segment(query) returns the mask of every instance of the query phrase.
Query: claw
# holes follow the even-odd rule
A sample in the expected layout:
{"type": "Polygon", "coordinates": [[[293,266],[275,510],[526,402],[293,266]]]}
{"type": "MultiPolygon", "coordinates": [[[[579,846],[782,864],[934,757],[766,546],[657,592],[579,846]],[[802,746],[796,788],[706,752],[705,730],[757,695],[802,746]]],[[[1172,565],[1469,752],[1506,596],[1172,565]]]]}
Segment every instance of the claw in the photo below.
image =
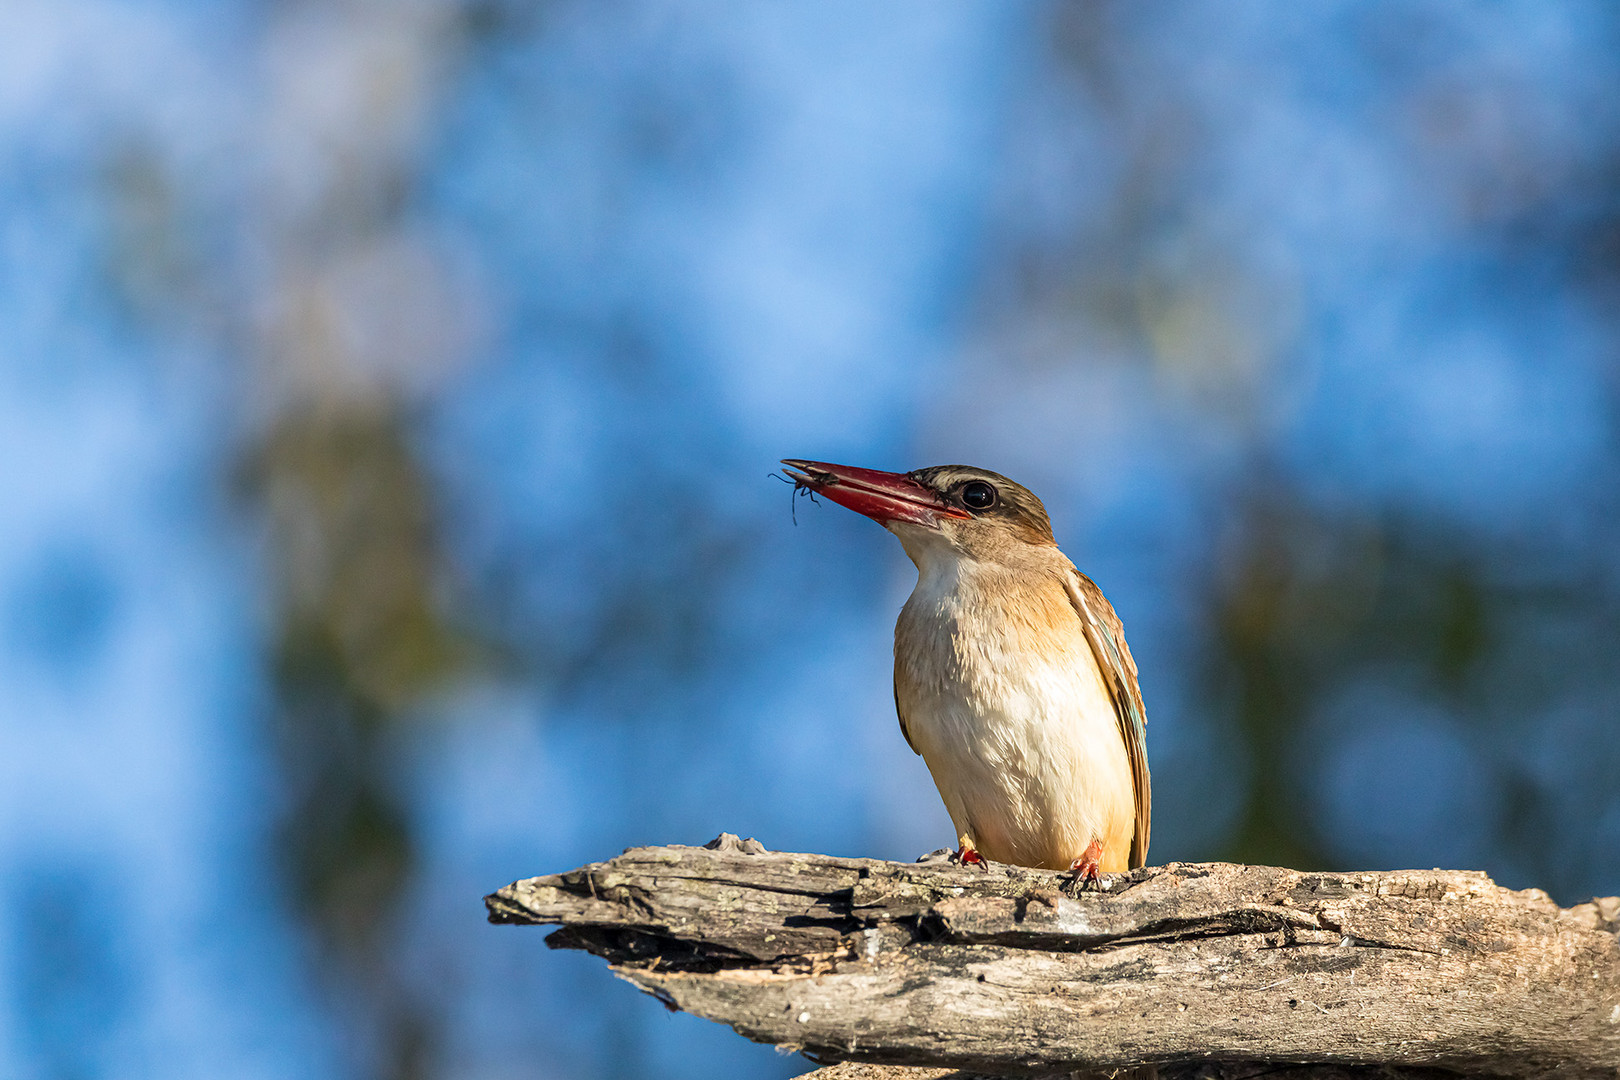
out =
{"type": "Polygon", "coordinates": [[[1087,847],[1082,854],[1071,863],[1070,871],[1078,889],[1084,890],[1088,883],[1101,890],[1101,876],[1100,861],[1103,851],[1100,841],[1094,839],[1087,847]]]}
{"type": "Polygon", "coordinates": [[[978,865],[985,868],[985,860],[975,848],[967,837],[963,836],[959,841],[959,848],[953,857],[953,860],[963,865],[978,865]]]}

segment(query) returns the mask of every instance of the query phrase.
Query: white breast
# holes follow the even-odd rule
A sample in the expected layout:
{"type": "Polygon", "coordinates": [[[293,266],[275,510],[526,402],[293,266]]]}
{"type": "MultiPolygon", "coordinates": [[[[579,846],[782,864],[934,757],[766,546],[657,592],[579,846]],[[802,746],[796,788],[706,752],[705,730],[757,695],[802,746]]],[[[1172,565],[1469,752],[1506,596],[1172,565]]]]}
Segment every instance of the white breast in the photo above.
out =
{"type": "Polygon", "coordinates": [[[902,611],[896,630],[896,699],[911,741],[927,763],[956,828],[990,859],[1028,866],[1067,868],[1095,838],[1104,844],[1104,870],[1126,870],[1134,822],[1134,796],[1129,764],[1111,698],[1058,578],[1015,574],[968,560],[921,560],[919,583],[902,611]]]}

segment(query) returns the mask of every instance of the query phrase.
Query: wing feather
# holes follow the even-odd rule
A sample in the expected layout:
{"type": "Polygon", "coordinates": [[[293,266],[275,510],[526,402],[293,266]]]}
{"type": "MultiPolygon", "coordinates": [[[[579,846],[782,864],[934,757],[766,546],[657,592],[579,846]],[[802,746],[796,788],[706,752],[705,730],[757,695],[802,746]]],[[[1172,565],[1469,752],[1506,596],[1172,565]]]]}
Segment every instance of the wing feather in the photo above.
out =
{"type": "Polygon", "coordinates": [[[920,755],[920,751],[916,747],[909,733],[905,715],[901,707],[898,692],[898,672],[897,670],[894,691],[895,706],[901,732],[907,743],[914,753],[920,755]]]}
{"type": "Polygon", "coordinates": [[[1082,625],[1089,644],[1112,698],[1120,731],[1130,763],[1135,800],[1135,827],[1128,864],[1133,868],[1144,865],[1149,842],[1151,818],[1151,785],[1145,746],[1145,708],[1139,686],[1137,668],[1126,641],[1121,620],[1095,583],[1076,569],[1063,575],[1065,589],[1082,625]]]}

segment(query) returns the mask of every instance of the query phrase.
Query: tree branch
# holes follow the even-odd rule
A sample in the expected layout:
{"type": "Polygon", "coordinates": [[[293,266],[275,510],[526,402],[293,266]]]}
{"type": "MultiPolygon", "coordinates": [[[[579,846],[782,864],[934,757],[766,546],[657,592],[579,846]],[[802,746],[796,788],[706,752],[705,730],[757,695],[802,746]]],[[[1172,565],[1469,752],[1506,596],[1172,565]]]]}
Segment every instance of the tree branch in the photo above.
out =
{"type": "Polygon", "coordinates": [[[1229,864],[1171,864],[1116,876],[1109,891],[1072,895],[1060,874],[995,865],[985,869],[938,861],[913,864],[767,851],[728,834],[705,847],[642,847],[568,873],[515,882],[486,898],[491,922],[560,924],[549,945],[585,949],[608,960],[616,974],[672,1007],[728,1024],[750,1039],[802,1050],[817,1060],[940,1066],[1000,1074],[1158,1066],[1161,1075],[1236,1075],[1256,1064],[1319,1064],[1319,1077],[1368,1068],[1554,1078],[1620,1078],[1620,897],[1560,909],[1540,890],[1512,892],[1471,871],[1320,874],[1229,864]]]}

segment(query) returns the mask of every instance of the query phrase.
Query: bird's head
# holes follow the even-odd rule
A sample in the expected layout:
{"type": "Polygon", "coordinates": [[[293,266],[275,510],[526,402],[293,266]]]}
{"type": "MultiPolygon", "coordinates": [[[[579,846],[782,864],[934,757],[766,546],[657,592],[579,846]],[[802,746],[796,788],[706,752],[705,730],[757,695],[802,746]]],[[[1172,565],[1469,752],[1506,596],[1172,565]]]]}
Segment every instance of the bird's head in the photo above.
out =
{"type": "Polygon", "coordinates": [[[1041,501],[1030,490],[994,472],[965,465],[932,466],[901,474],[798,459],[783,459],[795,483],[874,520],[895,533],[919,569],[940,558],[955,561],[965,557],[985,561],[1017,561],[1032,548],[1045,549],[1055,546],[1049,518],[1041,501]]]}

